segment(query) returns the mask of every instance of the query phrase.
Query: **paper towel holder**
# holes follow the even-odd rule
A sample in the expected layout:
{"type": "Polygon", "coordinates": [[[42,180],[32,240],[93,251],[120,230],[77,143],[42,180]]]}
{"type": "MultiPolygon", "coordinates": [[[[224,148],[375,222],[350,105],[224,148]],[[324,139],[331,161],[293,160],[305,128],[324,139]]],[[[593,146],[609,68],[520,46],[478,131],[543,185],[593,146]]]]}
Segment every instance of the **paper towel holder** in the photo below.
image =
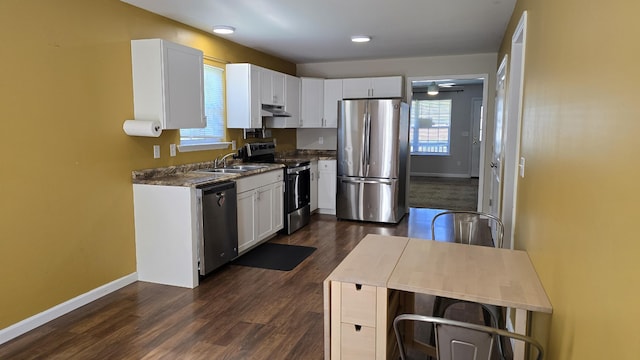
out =
{"type": "Polygon", "coordinates": [[[159,137],[162,132],[162,127],[159,121],[155,120],[125,120],[122,127],[125,133],[130,136],[155,137],[159,137]]]}

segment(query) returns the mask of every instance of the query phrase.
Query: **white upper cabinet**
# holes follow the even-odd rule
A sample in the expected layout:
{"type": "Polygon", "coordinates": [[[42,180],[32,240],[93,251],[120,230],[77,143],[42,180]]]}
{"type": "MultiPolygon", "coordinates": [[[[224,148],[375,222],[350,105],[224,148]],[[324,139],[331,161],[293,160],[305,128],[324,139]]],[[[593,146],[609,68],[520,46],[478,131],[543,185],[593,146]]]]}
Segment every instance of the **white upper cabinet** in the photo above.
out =
{"type": "Polygon", "coordinates": [[[134,102],[134,115],[136,120],[160,120],[163,129],[202,128],[206,126],[206,119],[204,114],[203,59],[203,53],[199,50],[173,43],[160,39],[131,40],[133,88],[134,102]]]}
{"type": "Polygon", "coordinates": [[[317,128],[322,127],[324,107],[324,79],[318,78],[311,78],[303,77],[301,80],[301,110],[300,127],[305,128],[317,128]]]}
{"type": "Polygon", "coordinates": [[[262,128],[261,99],[261,69],[254,65],[244,63],[242,64],[230,64],[226,65],[226,82],[227,128],[262,128]]]}
{"type": "Polygon", "coordinates": [[[323,123],[323,127],[328,128],[337,128],[338,120],[338,101],[343,99],[343,79],[324,79],[324,96],[323,123]]]}
{"type": "Polygon", "coordinates": [[[307,128],[336,128],[338,115],[337,104],[338,100],[342,100],[342,79],[329,79],[307,78],[302,78],[301,93],[301,116],[300,127],[307,128]]]}
{"type": "Polygon", "coordinates": [[[301,82],[300,78],[288,74],[284,74],[285,82],[285,100],[284,102],[285,110],[292,116],[288,117],[268,117],[264,119],[264,123],[267,128],[298,128],[300,123],[300,100],[301,82]]]}
{"type": "Polygon", "coordinates": [[[401,98],[403,94],[403,80],[402,76],[392,76],[388,77],[356,78],[343,79],[343,98],[346,99],[369,98],[401,98]]]}
{"type": "Polygon", "coordinates": [[[260,68],[261,78],[261,104],[285,106],[285,74],[267,69],[260,68]]]}

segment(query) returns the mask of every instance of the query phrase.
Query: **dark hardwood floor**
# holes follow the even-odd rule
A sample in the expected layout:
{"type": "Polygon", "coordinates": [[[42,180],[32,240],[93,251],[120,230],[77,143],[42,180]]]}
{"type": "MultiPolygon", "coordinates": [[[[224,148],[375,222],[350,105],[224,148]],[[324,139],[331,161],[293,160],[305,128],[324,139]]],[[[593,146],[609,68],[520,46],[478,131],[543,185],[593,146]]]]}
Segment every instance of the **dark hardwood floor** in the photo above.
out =
{"type": "Polygon", "coordinates": [[[0,346],[0,359],[310,359],[323,359],[323,307],[322,282],[365,235],[369,233],[415,237],[429,239],[431,217],[442,210],[413,209],[398,225],[389,225],[336,220],[333,216],[313,214],[310,225],[289,236],[279,235],[272,239],[273,242],[317,247],[316,251],[292,271],[269,270],[232,265],[225,266],[202,280],[200,286],[194,290],[141,282],[137,282],[104,297],[0,346]]]}

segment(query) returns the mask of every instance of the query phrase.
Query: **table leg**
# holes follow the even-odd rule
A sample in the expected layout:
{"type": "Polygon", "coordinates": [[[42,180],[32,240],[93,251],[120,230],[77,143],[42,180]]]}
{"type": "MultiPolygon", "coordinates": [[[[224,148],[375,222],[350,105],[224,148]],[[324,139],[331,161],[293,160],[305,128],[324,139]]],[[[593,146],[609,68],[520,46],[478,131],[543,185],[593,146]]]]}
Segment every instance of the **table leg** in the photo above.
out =
{"type": "MultiPolygon", "coordinates": [[[[517,334],[527,335],[528,323],[527,325],[528,317],[528,311],[520,309],[515,309],[515,313],[514,332],[519,333],[517,334]]],[[[514,345],[513,351],[514,355],[514,360],[525,360],[525,344],[521,341],[516,341],[514,345]]]]}

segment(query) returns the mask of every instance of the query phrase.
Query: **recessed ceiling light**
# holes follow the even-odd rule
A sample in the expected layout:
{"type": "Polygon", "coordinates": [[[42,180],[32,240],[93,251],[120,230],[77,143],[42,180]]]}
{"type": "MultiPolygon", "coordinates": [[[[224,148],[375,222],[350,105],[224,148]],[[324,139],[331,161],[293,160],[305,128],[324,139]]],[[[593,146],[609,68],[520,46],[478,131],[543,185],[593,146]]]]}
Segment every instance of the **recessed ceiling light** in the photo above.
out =
{"type": "Polygon", "coordinates": [[[351,36],[351,41],[354,42],[361,43],[368,42],[372,39],[371,38],[370,36],[361,35],[351,36]]]}
{"type": "Polygon", "coordinates": [[[215,25],[217,26],[213,26],[213,32],[217,34],[221,34],[226,35],[231,34],[235,32],[235,28],[231,26],[221,25],[215,25]]]}

